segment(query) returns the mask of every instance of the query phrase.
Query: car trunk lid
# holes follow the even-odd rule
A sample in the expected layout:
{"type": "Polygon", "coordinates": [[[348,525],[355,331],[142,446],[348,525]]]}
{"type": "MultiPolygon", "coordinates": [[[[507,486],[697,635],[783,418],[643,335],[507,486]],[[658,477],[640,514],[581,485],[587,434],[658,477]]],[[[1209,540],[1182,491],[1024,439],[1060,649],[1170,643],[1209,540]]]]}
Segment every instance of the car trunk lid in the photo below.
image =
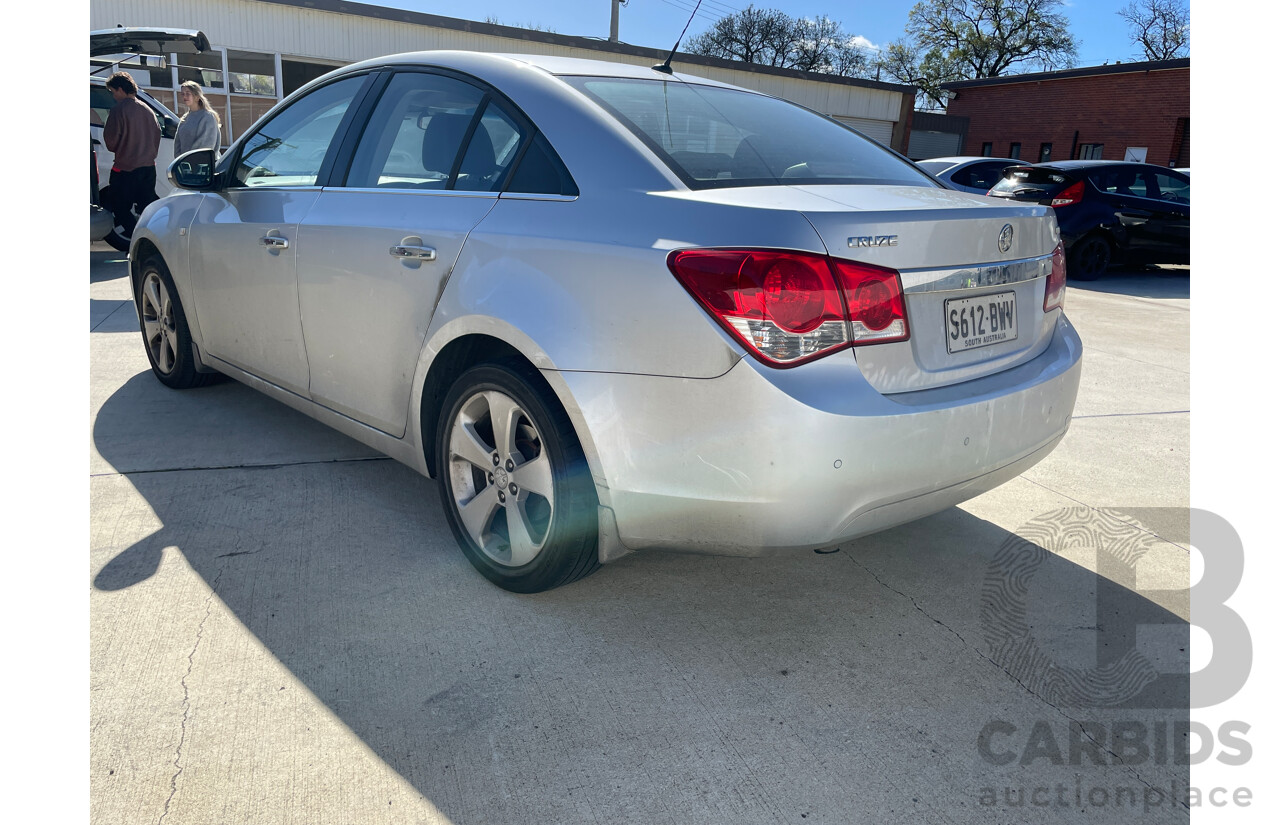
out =
{"type": "Polygon", "coordinates": [[[855,353],[860,369],[871,385],[888,395],[955,384],[1000,371],[1034,358],[1048,345],[1058,312],[1043,312],[1045,284],[1059,236],[1051,210],[1041,205],[1003,202],[958,192],[917,187],[810,187],[826,204],[819,208],[812,202],[802,212],[814,226],[832,256],[895,269],[901,274],[911,337],[906,341],[856,347],[855,353]]]}

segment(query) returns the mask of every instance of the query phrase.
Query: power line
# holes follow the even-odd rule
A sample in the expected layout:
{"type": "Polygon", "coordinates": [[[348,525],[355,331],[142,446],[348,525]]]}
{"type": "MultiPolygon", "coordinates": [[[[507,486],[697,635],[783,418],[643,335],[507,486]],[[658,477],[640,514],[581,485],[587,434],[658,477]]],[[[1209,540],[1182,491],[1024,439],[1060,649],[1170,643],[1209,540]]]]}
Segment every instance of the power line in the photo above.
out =
{"type": "MultiPolygon", "coordinates": [[[[684,0],[661,0],[663,3],[686,12],[694,12],[694,5],[683,5],[684,0]]],[[[700,10],[693,15],[696,18],[700,18],[712,23],[716,22],[721,18],[700,10]]]]}

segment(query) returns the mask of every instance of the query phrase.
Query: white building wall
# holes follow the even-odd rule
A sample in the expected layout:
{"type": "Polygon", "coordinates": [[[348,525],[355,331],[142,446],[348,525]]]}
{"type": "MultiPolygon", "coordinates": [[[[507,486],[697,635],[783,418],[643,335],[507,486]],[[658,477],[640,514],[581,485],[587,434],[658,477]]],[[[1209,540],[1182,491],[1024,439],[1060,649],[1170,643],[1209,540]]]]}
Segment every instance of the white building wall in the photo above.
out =
{"type": "MultiPolygon", "coordinates": [[[[90,6],[90,30],[111,28],[117,25],[200,29],[215,47],[280,54],[284,56],[347,63],[393,53],[437,49],[458,49],[502,53],[526,53],[609,60],[651,66],[652,58],[616,54],[537,41],[487,35],[395,21],[383,20],[247,0],[93,0],[90,6]]],[[[891,130],[901,114],[902,93],[893,91],[688,64],[681,71],[777,96],[832,116],[882,122],[875,131],[891,130]]]]}

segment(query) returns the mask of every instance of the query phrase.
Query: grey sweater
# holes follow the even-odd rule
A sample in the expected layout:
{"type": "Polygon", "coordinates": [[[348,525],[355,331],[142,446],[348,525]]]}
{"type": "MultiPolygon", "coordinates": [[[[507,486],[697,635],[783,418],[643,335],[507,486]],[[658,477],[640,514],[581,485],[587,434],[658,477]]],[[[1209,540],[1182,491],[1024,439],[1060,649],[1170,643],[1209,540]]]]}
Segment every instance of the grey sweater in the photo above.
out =
{"type": "Polygon", "coordinates": [[[211,148],[217,153],[220,148],[220,133],[218,123],[213,113],[204,109],[195,109],[184,115],[180,121],[174,140],[174,158],[190,151],[203,148],[211,148]]]}

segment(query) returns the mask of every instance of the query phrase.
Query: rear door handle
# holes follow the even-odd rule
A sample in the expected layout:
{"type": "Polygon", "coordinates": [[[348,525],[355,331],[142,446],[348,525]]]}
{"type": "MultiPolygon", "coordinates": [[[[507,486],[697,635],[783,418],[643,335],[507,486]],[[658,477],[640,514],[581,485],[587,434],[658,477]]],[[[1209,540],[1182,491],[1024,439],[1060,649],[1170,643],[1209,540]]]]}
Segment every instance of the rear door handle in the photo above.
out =
{"type": "Polygon", "coordinates": [[[275,249],[285,249],[289,248],[289,242],[287,238],[269,235],[260,238],[260,243],[267,247],[275,249]]]}
{"type": "Polygon", "coordinates": [[[432,247],[409,245],[397,245],[390,248],[389,254],[396,258],[429,261],[434,261],[436,258],[436,250],[432,247]]]}

